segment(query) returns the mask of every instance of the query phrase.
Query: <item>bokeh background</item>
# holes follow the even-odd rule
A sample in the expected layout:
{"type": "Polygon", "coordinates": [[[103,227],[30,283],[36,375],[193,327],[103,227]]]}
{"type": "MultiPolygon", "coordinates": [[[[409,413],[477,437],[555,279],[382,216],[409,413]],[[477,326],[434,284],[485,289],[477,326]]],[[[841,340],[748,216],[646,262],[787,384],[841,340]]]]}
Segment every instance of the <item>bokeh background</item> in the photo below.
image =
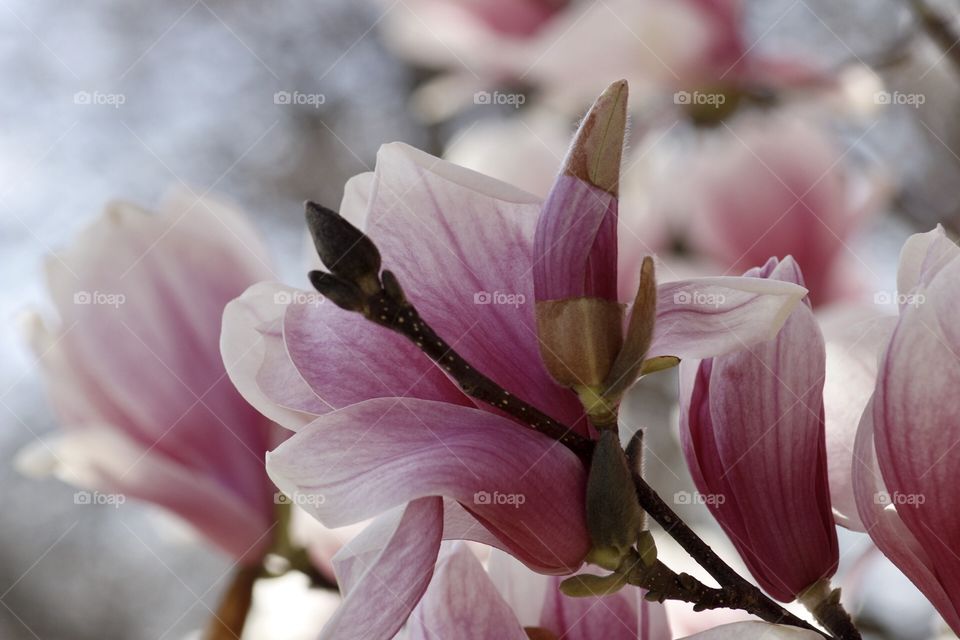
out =
{"type": "MultiPolygon", "coordinates": [[[[386,42],[385,31],[395,18],[416,10],[403,1],[329,0],[268,2],[208,0],[54,2],[50,0],[0,0],[0,259],[0,637],[14,639],[180,639],[201,627],[225,585],[226,558],[192,540],[178,525],[152,507],[129,502],[119,507],[74,504],[74,489],[55,480],[24,479],[12,466],[16,451],[55,428],[34,356],[27,349],[17,328],[24,310],[49,310],[42,278],[42,259],[64,246],[115,197],[153,207],[171,186],[221,196],[245,211],[266,239],[281,279],[304,286],[305,243],[301,204],[306,199],[336,204],[348,176],[372,168],[378,145],[398,139],[438,154],[456,155],[458,136],[473,126],[516,116],[511,105],[472,105],[438,122],[425,118],[415,93],[432,71],[404,60],[386,42]],[[323,96],[312,104],[284,104],[277,93],[323,96]]],[[[859,63],[875,68],[881,88],[924,94],[924,105],[873,109],[835,128],[837,137],[853,145],[852,158],[895,176],[890,202],[849,240],[879,290],[892,282],[898,248],[908,233],[941,222],[952,230],[960,226],[960,119],[960,84],[951,54],[922,31],[908,2],[900,0],[752,0],[746,3],[748,41],[756,51],[797,53],[828,67],[859,63]]],[[[856,578],[862,587],[864,615],[880,638],[930,638],[937,630],[930,608],[895,570],[877,561],[856,578]]],[[[632,397],[631,418],[647,426],[659,463],[650,470],[667,493],[690,486],[672,434],[672,391],[666,383],[632,397]]],[[[846,567],[866,545],[863,537],[844,536],[846,567]]],[[[958,5],[948,2],[933,5],[944,17],[957,17],[958,5]]],[[[597,69],[597,92],[613,80],[597,69]]]]}

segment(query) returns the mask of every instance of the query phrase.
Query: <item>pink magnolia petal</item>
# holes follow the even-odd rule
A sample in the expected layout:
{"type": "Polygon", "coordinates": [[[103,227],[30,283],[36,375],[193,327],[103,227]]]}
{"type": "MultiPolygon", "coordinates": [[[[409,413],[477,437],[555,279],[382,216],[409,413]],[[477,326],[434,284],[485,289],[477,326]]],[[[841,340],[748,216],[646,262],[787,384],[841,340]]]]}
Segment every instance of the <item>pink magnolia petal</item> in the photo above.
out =
{"type": "Polygon", "coordinates": [[[491,581],[524,627],[537,627],[540,623],[540,618],[550,582],[539,574],[533,572],[511,555],[492,549],[487,564],[487,570],[491,581]]]}
{"type": "Polygon", "coordinates": [[[905,296],[919,286],[926,286],[945,267],[960,255],[960,248],[947,237],[942,226],[938,225],[936,229],[929,232],[914,234],[905,243],[901,252],[897,277],[898,294],[905,296]]]}
{"type": "Polygon", "coordinates": [[[823,637],[814,631],[783,625],[775,625],[763,622],[752,622],[741,622],[723,625],[707,631],[688,636],[682,640],[816,640],[823,637]]]}
{"type": "Polygon", "coordinates": [[[873,403],[874,442],[878,464],[898,515],[932,560],[937,577],[955,605],[960,604],[960,560],[954,551],[960,543],[960,498],[956,491],[960,461],[960,437],[955,418],[960,412],[960,400],[955,392],[960,379],[960,334],[955,325],[960,303],[956,294],[956,284],[960,275],[960,261],[953,260],[941,270],[922,291],[925,299],[922,303],[902,308],[900,320],[884,358],[873,403]]]}
{"type": "Polygon", "coordinates": [[[101,218],[79,235],[74,244],[46,263],[50,289],[64,328],[52,335],[55,347],[41,355],[50,376],[54,402],[68,428],[108,423],[139,446],[185,468],[185,472],[202,474],[267,514],[272,508],[272,489],[258,470],[273,437],[266,421],[241,398],[228,379],[217,347],[224,306],[253,282],[270,276],[254,231],[231,209],[208,200],[182,197],[172,199],[161,215],[151,215],[130,204],[113,203],[101,218]]]}
{"type": "Polygon", "coordinates": [[[290,360],[282,336],[282,320],[286,307],[285,300],[290,299],[296,291],[283,285],[259,282],[225,307],[220,343],[222,357],[231,381],[247,402],[270,419],[292,430],[296,430],[312,421],[316,416],[331,409],[302,378],[290,360]]]}
{"type": "MultiPolygon", "coordinates": [[[[474,405],[436,365],[405,337],[367,321],[355,313],[343,310],[330,303],[317,304],[296,300],[286,306],[282,330],[285,349],[294,368],[324,404],[334,410],[373,398],[410,397],[441,401],[468,406],[474,405]]],[[[282,389],[288,376],[281,361],[278,366],[262,369],[260,383],[282,389]],[[278,376],[273,382],[263,378],[278,376]]]]}
{"type": "Polygon", "coordinates": [[[585,474],[581,462],[570,451],[548,439],[505,418],[481,410],[416,399],[386,398],[366,401],[326,415],[299,432],[268,456],[267,468],[272,479],[289,494],[303,495],[296,500],[328,527],[353,523],[422,496],[445,496],[459,501],[516,556],[532,567],[545,572],[567,572],[578,567],[588,547],[583,508],[585,474]]]}
{"type": "Polygon", "coordinates": [[[552,576],[549,580],[546,599],[541,616],[540,626],[560,637],[572,640],[670,640],[672,636],[666,617],[666,612],[662,604],[648,602],[642,598],[643,590],[628,586],[614,594],[601,597],[574,598],[563,595],[559,590],[560,578],[552,576]]]}
{"type": "Polygon", "coordinates": [[[658,303],[654,339],[649,354],[654,355],[673,355],[682,358],[706,358],[740,350],[758,342],[772,338],[779,330],[791,312],[805,295],[807,289],[791,283],[757,278],[733,277],[687,279],[658,285],[658,303]]]}
{"type": "Polygon", "coordinates": [[[852,479],[855,440],[861,417],[875,387],[879,360],[892,332],[896,318],[880,313],[875,307],[847,306],[834,306],[817,316],[824,334],[826,350],[826,376],[824,386],[824,410],[829,483],[835,520],[838,524],[854,530],[863,530],[857,511],[853,490],[852,479]]]}
{"type": "Polygon", "coordinates": [[[343,196],[340,206],[339,213],[352,224],[360,229],[365,228],[375,176],[374,172],[365,172],[352,177],[345,183],[343,196]]]}
{"type": "MultiPolygon", "coordinates": [[[[788,602],[804,589],[837,569],[837,541],[830,508],[826,461],[822,392],[825,366],[824,342],[810,308],[805,304],[794,309],[777,337],[742,351],[699,363],[683,362],[684,401],[681,431],[685,454],[699,490],[712,498],[707,503],[754,576],[769,594],[788,602]]],[[[756,274],[767,278],[803,281],[795,263],[789,259],[778,264],[772,260],[756,274]]]]}
{"type": "Polygon", "coordinates": [[[533,239],[540,208],[540,199],[505,184],[422,153],[403,144],[383,145],[378,155],[377,172],[366,231],[378,244],[387,268],[395,271],[422,315],[457,351],[501,386],[566,424],[577,424],[583,412],[573,393],[556,385],[540,360],[533,306],[533,239]]]}
{"type": "Polygon", "coordinates": [[[960,612],[938,579],[935,564],[916,538],[904,524],[894,507],[880,497],[889,495],[885,488],[878,463],[874,440],[874,417],[876,412],[872,398],[863,414],[862,421],[856,437],[853,473],[853,485],[859,517],[863,527],[883,554],[888,558],[917,586],[936,608],[953,629],[960,628],[960,612]]]}
{"type": "Polygon", "coordinates": [[[420,600],[430,583],[441,542],[443,508],[441,499],[427,497],[412,501],[401,511],[381,520],[359,536],[356,548],[349,544],[341,553],[336,572],[346,586],[346,598],[324,628],[320,640],[388,640],[396,634],[420,600]]]}
{"type": "Polygon", "coordinates": [[[527,636],[510,607],[501,596],[474,554],[463,543],[458,543],[441,555],[430,585],[421,602],[410,618],[407,631],[409,640],[444,640],[448,638],[493,638],[507,640],[526,640],[527,636]]]}
{"type": "Polygon", "coordinates": [[[241,562],[257,562],[270,545],[274,522],[257,506],[244,501],[209,477],[179,465],[125,436],[122,430],[112,426],[87,425],[30,446],[19,453],[16,461],[19,471],[32,476],[55,475],[65,481],[89,490],[120,495],[153,503],[181,517],[202,535],[241,562]]]}
{"type": "Polygon", "coordinates": [[[534,245],[534,289],[537,300],[555,300],[588,296],[617,301],[617,197],[570,175],[562,174],[555,181],[539,218],[534,245]]]}

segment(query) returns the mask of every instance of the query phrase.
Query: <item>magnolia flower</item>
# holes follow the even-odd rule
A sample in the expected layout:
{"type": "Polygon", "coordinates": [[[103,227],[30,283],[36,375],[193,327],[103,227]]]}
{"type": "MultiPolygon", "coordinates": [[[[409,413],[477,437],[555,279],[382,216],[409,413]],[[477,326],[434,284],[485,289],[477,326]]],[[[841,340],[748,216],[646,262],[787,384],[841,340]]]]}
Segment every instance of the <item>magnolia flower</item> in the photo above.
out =
{"type": "MultiPolygon", "coordinates": [[[[740,352],[698,362],[684,361],[681,365],[681,433],[685,455],[697,488],[758,582],[772,597],[789,602],[836,570],[838,549],[828,489],[822,392],[825,366],[824,340],[808,305],[800,305],[792,312],[777,337],[740,352]]],[[[803,278],[795,261],[789,257],[781,262],[772,257],[763,268],[748,271],[747,276],[802,284],[803,278]]]]}
{"type": "MultiPolygon", "coordinates": [[[[594,96],[598,68],[609,78],[624,77],[640,92],[665,94],[681,107],[696,106],[694,90],[707,87],[714,92],[826,84],[823,72],[792,60],[773,58],[754,49],[741,32],[742,9],[740,0],[610,0],[606,2],[569,2],[482,0],[443,2],[436,0],[417,0],[386,8],[382,24],[385,41],[403,56],[425,67],[450,69],[450,73],[426,86],[418,99],[431,117],[445,117],[463,105],[475,90],[485,91],[491,84],[510,80],[536,85],[550,101],[572,104],[576,110],[594,96]]],[[[493,103],[493,94],[483,93],[472,96],[476,104],[493,103]]]]}
{"type": "MultiPolygon", "coordinates": [[[[337,637],[388,638],[399,629],[426,588],[443,539],[470,539],[506,550],[536,572],[562,575],[578,569],[589,549],[584,510],[587,471],[577,455],[514,418],[464,394],[440,367],[405,338],[313,294],[261,283],[227,306],[222,347],[231,377],[244,396],[269,417],[298,432],[268,456],[267,469],[278,486],[327,526],[343,526],[388,512],[364,533],[359,551],[339,559],[337,571],[347,599],[324,633],[337,637]],[[369,602],[378,602],[377,615],[371,615],[369,602]]],[[[520,398],[583,435],[589,434],[576,393],[555,383],[541,361],[535,313],[537,257],[547,247],[570,260],[561,273],[547,274],[559,288],[584,281],[587,265],[578,244],[592,245],[598,229],[616,228],[608,197],[600,209],[585,199],[588,233],[566,234],[570,221],[538,222],[543,203],[536,197],[397,143],[380,148],[375,173],[355,177],[346,187],[340,216],[328,211],[323,219],[343,227],[343,217],[362,229],[378,248],[375,271],[383,264],[402,282],[405,296],[440,336],[509,396],[520,398]]],[[[748,278],[715,278],[666,284],[660,289],[653,353],[700,358],[724,353],[772,336],[806,290],[793,284],[748,278]],[[692,301],[703,293],[715,304],[706,311],[692,301]]],[[[591,278],[615,293],[616,273],[600,262],[591,267],[591,278]]]]}
{"type": "MultiPolygon", "coordinates": [[[[625,122],[626,84],[613,84],[597,103],[573,145],[556,193],[547,201],[397,143],[380,148],[375,174],[362,174],[347,184],[340,215],[312,204],[307,209],[321,258],[331,273],[313,273],[315,286],[333,283],[332,300],[272,284],[257,284],[226,308],[221,346],[230,375],[240,392],[265,415],[298,432],[268,456],[267,469],[276,484],[328,527],[344,526],[390,511],[363,534],[359,550],[340,557],[336,570],[347,597],[324,633],[335,637],[389,638],[402,624],[426,588],[443,539],[469,539],[503,549],[541,573],[564,574],[577,570],[590,549],[584,511],[587,472],[580,457],[515,417],[467,395],[451,378],[452,370],[441,357],[437,364],[409,340],[347,309],[371,307],[353,296],[381,295],[381,265],[423,319],[468,363],[503,391],[505,406],[513,396],[585,436],[590,434],[577,394],[555,382],[540,357],[540,301],[581,292],[605,296],[616,309],[616,211],[615,196],[596,193],[596,186],[616,184],[625,122]],[[350,246],[345,252],[331,249],[325,228],[350,246]],[[369,614],[370,601],[383,602],[375,617],[369,614]],[[605,157],[616,147],[616,163],[605,157]],[[614,127],[593,126],[609,119],[614,127]]],[[[794,284],[749,278],[712,278],[672,283],[660,288],[652,353],[709,358],[773,336],[806,290],[794,284]],[[699,296],[709,295],[712,307],[704,313],[699,296]]]]}
{"type": "Polygon", "coordinates": [[[270,543],[274,509],[273,488],[263,469],[264,454],[277,441],[271,437],[271,424],[246,403],[227,378],[217,346],[223,306],[252,283],[270,275],[261,245],[247,222],[229,208],[208,200],[197,200],[180,193],[163,204],[160,215],[152,215],[128,203],[116,202],[69,247],[46,261],[48,286],[59,316],[59,323],[47,325],[36,316],[31,324],[31,343],[43,366],[53,404],[65,430],[22,451],[18,461],[22,469],[35,474],[51,472],[86,489],[143,499],[181,516],[210,541],[238,560],[258,561],[270,543]]]}
{"type": "Polygon", "coordinates": [[[851,168],[822,129],[795,118],[783,115],[742,118],[727,128],[707,135],[691,162],[678,163],[673,176],[665,182],[674,196],[670,209],[689,212],[691,245],[732,273],[764,262],[769,255],[792,255],[802,268],[812,304],[819,305],[848,295],[857,290],[855,259],[847,244],[851,235],[871,213],[876,211],[886,192],[879,180],[851,168]]]}
{"type": "MultiPolygon", "coordinates": [[[[670,640],[672,636],[663,605],[644,601],[642,589],[628,588],[608,596],[575,598],[563,595],[558,588],[559,578],[536,575],[503,554],[493,553],[485,570],[475,555],[464,545],[458,544],[442,552],[432,581],[421,602],[411,616],[408,626],[401,638],[405,640],[424,640],[449,637],[554,640],[562,638],[566,640],[670,640]]],[[[821,637],[812,631],[757,622],[727,624],[687,638],[703,640],[736,640],[815,639],[821,637]]]]}
{"type": "Polygon", "coordinates": [[[478,21],[485,27],[505,37],[527,37],[533,34],[553,16],[564,9],[569,4],[569,0],[456,0],[452,2],[439,0],[422,0],[418,3],[430,12],[430,4],[437,11],[447,10],[452,18],[460,17],[465,20],[472,19],[478,21]]]}
{"type": "Polygon", "coordinates": [[[960,631],[960,562],[955,551],[960,541],[957,486],[960,479],[960,433],[956,420],[960,405],[955,389],[960,378],[960,337],[956,329],[958,290],[960,279],[960,251],[940,227],[928,233],[914,235],[905,243],[901,256],[897,280],[900,314],[893,334],[881,357],[876,387],[862,418],[857,435],[853,469],[853,485],[860,521],[880,550],[910,578],[937,609],[954,632],[960,631]]]}

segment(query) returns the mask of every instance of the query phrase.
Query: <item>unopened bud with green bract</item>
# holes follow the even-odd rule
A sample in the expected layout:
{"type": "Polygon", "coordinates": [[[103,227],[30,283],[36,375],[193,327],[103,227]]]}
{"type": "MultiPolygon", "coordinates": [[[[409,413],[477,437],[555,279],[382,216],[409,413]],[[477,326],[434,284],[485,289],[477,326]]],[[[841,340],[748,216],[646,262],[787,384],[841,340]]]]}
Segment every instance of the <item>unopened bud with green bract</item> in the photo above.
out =
{"type": "Polygon", "coordinates": [[[639,507],[631,473],[616,431],[612,429],[603,429],[593,453],[587,487],[586,504],[587,526],[592,545],[587,561],[610,570],[616,570],[620,565],[622,559],[636,542],[644,524],[643,512],[639,507]]]}
{"type": "Polygon", "coordinates": [[[621,80],[612,84],[599,96],[586,115],[572,141],[560,172],[543,205],[534,238],[534,275],[535,310],[541,358],[554,380],[565,387],[598,387],[607,376],[621,346],[624,307],[617,299],[617,218],[619,185],[624,141],[627,123],[627,83],[621,80]]]}

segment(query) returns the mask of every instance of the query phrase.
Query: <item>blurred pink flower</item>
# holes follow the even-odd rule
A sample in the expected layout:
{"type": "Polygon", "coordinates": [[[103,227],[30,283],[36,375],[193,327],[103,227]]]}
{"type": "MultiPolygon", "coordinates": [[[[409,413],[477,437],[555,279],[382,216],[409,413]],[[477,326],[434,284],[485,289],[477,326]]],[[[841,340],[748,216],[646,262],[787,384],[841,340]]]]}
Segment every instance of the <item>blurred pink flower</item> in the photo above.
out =
{"type": "MultiPolygon", "coordinates": [[[[225,313],[222,346],[229,373],[243,395],[266,415],[298,432],[268,457],[267,470],[279,486],[327,526],[342,526],[390,511],[363,534],[362,550],[340,560],[338,571],[348,597],[325,633],[337,637],[388,638],[400,627],[426,588],[442,539],[470,539],[504,549],[540,573],[566,574],[578,568],[589,548],[584,519],[585,468],[571,451],[463,394],[444,371],[403,338],[307,293],[272,284],[259,284],[229,305],[225,313]],[[375,616],[370,613],[370,601],[382,603],[375,616]]],[[[540,360],[534,313],[534,237],[542,204],[539,198],[395,142],[380,149],[375,174],[361,174],[347,184],[341,214],[375,239],[386,267],[396,273],[419,312],[465,358],[504,389],[586,433],[581,407],[573,392],[554,383],[540,360]]],[[[711,278],[662,286],[654,352],[705,358],[770,337],[805,291],[795,285],[752,278],[711,278]],[[692,302],[701,293],[719,302],[707,312],[692,302]]],[[[586,234],[562,242],[593,242],[586,234]]]]}
{"type": "Polygon", "coordinates": [[[960,335],[957,330],[960,272],[960,251],[939,226],[935,231],[912,236],[903,247],[897,280],[900,315],[891,338],[882,355],[876,387],[864,414],[857,434],[853,470],[853,488],[862,526],[880,550],[910,578],[937,609],[954,632],[960,631],[960,562],[955,551],[960,543],[960,497],[956,489],[960,480],[960,430],[956,421],[960,411],[960,396],[955,392],[960,378],[960,335]]]}
{"type": "Polygon", "coordinates": [[[739,272],[765,261],[769,255],[792,255],[803,270],[812,303],[818,306],[858,291],[856,257],[847,243],[851,236],[870,214],[877,211],[886,192],[881,181],[853,170],[845,164],[843,155],[819,128],[788,116],[759,116],[738,121],[726,129],[712,134],[698,149],[693,163],[683,163],[668,184],[677,196],[672,207],[689,211],[692,245],[731,272],[739,272]]]}
{"type": "Polygon", "coordinates": [[[271,424],[250,407],[231,385],[218,350],[220,323],[224,305],[252,283],[271,274],[255,232],[230,207],[178,193],[163,204],[160,215],[152,215],[128,203],[116,202],[67,249],[49,257],[46,267],[49,288],[60,322],[50,329],[37,317],[32,324],[31,341],[44,369],[51,399],[65,431],[25,449],[17,459],[21,468],[32,473],[53,472],[68,481],[91,490],[120,494],[152,502],[182,517],[212,542],[237,559],[257,561],[270,543],[274,507],[273,488],[263,469],[264,453],[278,441],[271,438],[271,424]]]}
{"type": "Polygon", "coordinates": [[[479,20],[484,26],[505,37],[528,37],[532,35],[557,13],[565,9],[569,5],[569,0],[418,0],[413,4],[446,6],[450,11],[461,11],[471,18],[479,20]]]}
{"type": "MultiPolygon", "coordinates": [[[[777,337],[740,352],[699,362],[684,361],[681,365],[681,433],[685,455],[698,490],[761,586],[775,598],[790,602],[818,580],[830,577],[837,568],[838,550],[828,488],[822,391],[825,367],[823,339],[809,306],[803,303],[792,312],[777,337]]],[[[748,271],[746,275],[802,284],[803,278],[795,262],[789,257],[780,263],[772,257],[763,268],[748,271]]]]}
{"type": "Polygon", "coordinates": [[[672,93],[677,90],[778,88],[827,85],[829,80],[823,69],[799,61],[762,54],[742,34],[742,3],[738,0],[609,0],[605,2],[509,2],[505,0],[462,0],[455,2],[416,0],[399,7],[390,6],[384,15],[383,30],[386,41],[403,56],[424,67],[448,69],[449,73],[427,85],[419,100],[431,117],[443,117],[464,106],[474,91],[489,89],[506,81],[533,84],[551,101],[567,102],[577,109],[595,96],[598,70],[602,70],[601,84],[622,76],[640,93],[672,93]]]}
{"type": "MultiPolygon", "coordinates": [[[[514,640],[561,638],[568,640],[670,640],[673,636],[662,604],[645,601],[642,589],[627,587],[609,596],[576,598],[563,595],[558,588],[560,578],[534,574],[505,555],[492,552],[486,572],[477,557],[464,545],[459,543],[442,553],[432,581],[421,602],[411,616],[403,640],[462,637],[514,640]]],[[[721,626],[687,637],[700,640],[774,640],[779,639],[814,640],[821,636],[811,631],[756,622],[741,622],[721,626]]]]}

